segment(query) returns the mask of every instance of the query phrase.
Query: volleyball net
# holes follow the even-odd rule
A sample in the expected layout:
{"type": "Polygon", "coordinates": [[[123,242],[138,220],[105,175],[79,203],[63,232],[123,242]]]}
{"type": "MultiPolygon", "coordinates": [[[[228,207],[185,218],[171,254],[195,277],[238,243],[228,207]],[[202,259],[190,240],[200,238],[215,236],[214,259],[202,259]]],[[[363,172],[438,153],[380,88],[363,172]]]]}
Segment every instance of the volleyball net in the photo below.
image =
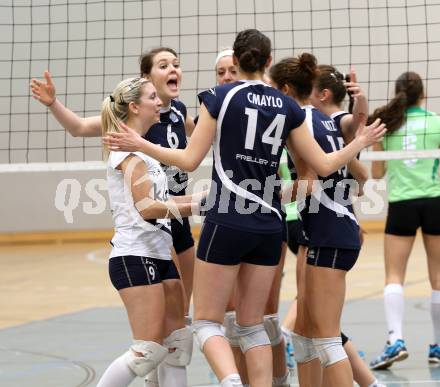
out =
{"type": "MultiPolygon", "coordinates": [[[[30,96],[29,83],[31,78],[41,78],[46,68],[51,72],[59,100],[81,116],[98,115],[103,97],[109,94],[120,80],[139,74],[139,57],[143,51],[160,46],[170,46],[179,53],[183,74],[183,80],[180,98],[187,106],[191,115],[196,113],[198,92],[215,84],[214,63],[218,50],[231,45],[237,32],[246,28],[258,28],[272,39],[274,61],[306,51],[312,52],[321,64],[334,64],[342,73],[354,68],[370,102],[370,111],[387,102],[394,90],[394,81],[402,72],[410,70],[420,73],[426,88],[426,109],[440,113],[440,0],[320,0],[302,1],[280,0],[138,0],[3,0],[0,5],[0,163],[4,169],[20,170],[47,163],[74,163],[69,168],[92,166],[102,158],[100,138],[73,138],[59,125],[46,108],[30,96]]],[[[388,156],[395,158],[438,157],[438,151],[410,151],[388,156]]],[[[369,152],[364,158],[371,159],[377,156],[369,152]]]]}

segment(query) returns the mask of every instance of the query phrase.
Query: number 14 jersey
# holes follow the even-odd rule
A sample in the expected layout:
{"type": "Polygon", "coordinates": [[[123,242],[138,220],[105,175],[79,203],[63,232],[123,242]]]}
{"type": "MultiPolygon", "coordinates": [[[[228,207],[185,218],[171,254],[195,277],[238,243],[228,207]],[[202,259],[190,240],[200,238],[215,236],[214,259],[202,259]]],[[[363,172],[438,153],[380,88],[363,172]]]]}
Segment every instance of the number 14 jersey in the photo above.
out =
{"type": "Polygon", "coordinates": [[[217,129],[213,145],[214,154],[213,181],[208,201],[210,208],[206,220],[220,225],[260,233],[270,233],[282,231],[282,214],[280,200],[280,180],[277,173],[281,156],[285,141],[291,130],[301,125],[306,115],[294,100],[260,81],[240,81],[234,83],[215,87],[199,94],[200,102],[204,104],[211,116],[217,120],[217,129]]]}

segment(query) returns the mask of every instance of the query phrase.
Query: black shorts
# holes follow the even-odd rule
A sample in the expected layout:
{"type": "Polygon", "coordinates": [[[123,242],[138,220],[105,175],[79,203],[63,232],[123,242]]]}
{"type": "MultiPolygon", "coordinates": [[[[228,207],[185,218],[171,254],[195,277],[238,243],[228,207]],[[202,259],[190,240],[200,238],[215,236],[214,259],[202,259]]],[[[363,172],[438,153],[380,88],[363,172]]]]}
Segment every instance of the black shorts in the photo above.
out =
{"type": "Polygon", "coordinates": [[[204,261],[224,265],[236,265],[242,263],[247,263],[265,266],[276,266],[280,262],[282,239],[282,232],[272,233],[256,233],[239,230],[220,225],[205,221],[202,229],[197,251],[197,257],[204,261]]]}
{"type": "Polygon", "coordinates": [[[288,243],[288,226],[286,221],[283,217],[283,221],[282,238],[282,242],[288,243]]]}
{"type": "Polygon", "coordinates": [[[192,236],[191,230],[188,218],[182,218],[183,224],[182,224],[176,219],[171,219],[171,227],[173,243],[173,246],[177,254],[179,254],[194,246],[194,240],[192,236]]]}
{"type": "Polygon", "coordinates": [[[137,256],[121,256],[109,258],[109,273],[112,284],[118,290],[130,287],[139,286],[158,284],[165,280],[175,279],[179,279],[180,277],[176,267],[172,260],[166,260],[137,256]]]}
{"type": "Polygon", "coordinates": [[[341,336],[342,343],[343,347],[349,340],[349,338],[341,331],[340,337],[341,336]]]}
{"type": "Polygon", "coordinates": [[[302,233],[302,226],[300,220],[293,220],[288,222],[287,223],[287,243],[290,250],[296,255],[298,254],[299,245],[298,241],[300,236],[300,233],[302,233]]]}
{"type": "Polygon", "coordinates": [[[423,234],[440,235],[440,197],[432,198],[415,199],[389,203],[388,212],[386,223],[385,232],[387,234],[402,236],[415,236],[418,228],[421,227],[423,234]]]}
{"type": "Polygon", "coordinates": [[[307,264],[314,266],[331,268],[334,269],[338,269],[346,271],[349,271],[355,264],[359,255],[360,249],[342,249],[338,248],[318,247],[309,247],[307,254],[307,264]]]}

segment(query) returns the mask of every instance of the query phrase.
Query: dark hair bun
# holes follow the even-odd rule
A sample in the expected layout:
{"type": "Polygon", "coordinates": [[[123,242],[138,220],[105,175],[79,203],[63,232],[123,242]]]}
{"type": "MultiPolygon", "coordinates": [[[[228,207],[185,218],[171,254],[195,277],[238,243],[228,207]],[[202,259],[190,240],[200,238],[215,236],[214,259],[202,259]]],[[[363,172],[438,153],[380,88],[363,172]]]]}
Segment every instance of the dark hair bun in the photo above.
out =
{"type": "Polygon", "coordinates": [[[251,48],[250,50],[246,51],[241,55],[239,59],[240,67],[246,71],[250,72],[254,72],[258,70],[263,64],[264,67],[265,61],[261,64],[263,58],[261,58],[261,52],[259,49],[255,48],[251,48]]]}
{"type": "Polygon", "coordinates": [[[310,75],[310,78],[314,79],[316,77],[317,69],[317,60],[315,56],[313,54],[309,53],[302,53],[299,57],[298,59],[299,63],[299,67],[300,67],[302,71],[310,75]]]}

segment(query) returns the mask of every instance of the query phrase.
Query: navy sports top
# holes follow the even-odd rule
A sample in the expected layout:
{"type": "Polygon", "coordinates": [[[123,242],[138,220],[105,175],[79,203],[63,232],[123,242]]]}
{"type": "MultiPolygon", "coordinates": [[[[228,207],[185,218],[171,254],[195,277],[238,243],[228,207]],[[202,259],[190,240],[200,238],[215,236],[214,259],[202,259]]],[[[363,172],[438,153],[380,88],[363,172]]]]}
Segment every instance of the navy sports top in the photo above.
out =
{"type": "MultiPolygon", "coordinates": [[[[177,100],[171,100],[170,108],[161,109],[160,118],[160,122],[153,125],[145,135],[145,139],[155,144],[161,145],[163,147],[177,149],[183,149],[187,146],[187,141],[185,129],[185,122],[187,113],[186,106],[181,102],[177,100]]],[[[185,190],[188,183],[188,174],[174,166],[168,166],[161,164],[168,178],[168,185],[170,195],[178,196],[185,195],[185,190]]]]}
{"type": "Polygon", "coordinates": [[[214,155],[213,181],[208,200],[209,208],[206,220],[229,227],[260,233],[273,233],[282,231],[282,219],[280,199],[280,180],[277,174],[280,158],[289,132],[303,123],[305,114],[295,101],[273,88],[260,81],[240,81],[235,83],[218,86],[199,94],[200,102],[204,104],[211,116],[217,120],[217,130],[213,145],[214,155]]]}
{"type": "MultiPolygon", "coordinates": [[[[360,249],[359,228],[346,187],[347,168],[346,166],[326,177],[318,176],[318,188],[312,195],[307,197],[304,204],[297,203],[303,223],[305,235],[311,247],[325,247],[355,249],[360,249]]],[[[343,148],[344,143],[341,131],[332,119],[310,105],[304,107],[307,123],[314,137],[324,152],[329,153],[343,148]]]]}

